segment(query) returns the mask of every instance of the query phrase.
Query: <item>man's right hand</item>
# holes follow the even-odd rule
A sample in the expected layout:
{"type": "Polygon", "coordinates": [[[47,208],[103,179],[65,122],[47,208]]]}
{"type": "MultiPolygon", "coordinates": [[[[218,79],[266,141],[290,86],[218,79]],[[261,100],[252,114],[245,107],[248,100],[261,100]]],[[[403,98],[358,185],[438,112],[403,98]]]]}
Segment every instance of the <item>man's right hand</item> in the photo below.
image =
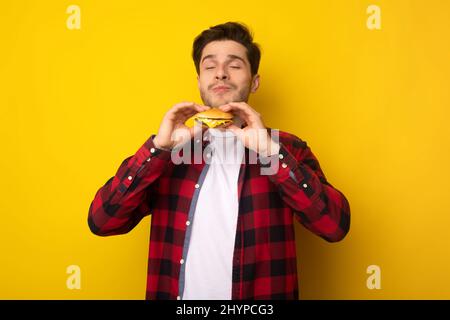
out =
{"type": "Polygon", "coordinates": [[[201,130],[202,126],[195,125],[191,128],[187,127],[184,123],[191,117],[197,113],[210,109],[211,107],[199,105],[193,102],[182,102],[173,106],[164,116],[159,128],[158,134],[153,138],[153,142],[157,148],[166,149],[170,149],[189,140],[193,137],[196,130],[201,130]]]}

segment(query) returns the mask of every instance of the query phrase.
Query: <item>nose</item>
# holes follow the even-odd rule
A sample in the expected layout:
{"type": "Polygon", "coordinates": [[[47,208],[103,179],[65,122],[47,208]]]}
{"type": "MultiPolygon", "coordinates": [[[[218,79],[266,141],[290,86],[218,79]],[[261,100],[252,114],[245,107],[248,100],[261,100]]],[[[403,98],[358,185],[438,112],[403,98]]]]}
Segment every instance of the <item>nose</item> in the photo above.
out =
{"type": "Polygon", "coordinates": [[[227,74],[223,68],[217,68],[217,72],[215,77],[217,81],[218,80],[224,80],[228,79],[228,75],[227,74]]]}

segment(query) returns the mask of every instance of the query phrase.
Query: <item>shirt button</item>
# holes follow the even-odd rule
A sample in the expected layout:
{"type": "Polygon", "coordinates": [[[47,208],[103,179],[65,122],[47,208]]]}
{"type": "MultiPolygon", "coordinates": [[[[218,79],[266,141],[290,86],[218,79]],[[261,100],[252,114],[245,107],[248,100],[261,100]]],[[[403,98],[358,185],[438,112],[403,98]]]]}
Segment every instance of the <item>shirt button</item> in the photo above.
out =
{"type": "Polygon", "coordinates": [[[201,186],[199,184],[195,184],[195,188],[197,189],[201,186]]]}
{"type": "Polygon", "coordinates": [[[283,154],[279,154],[279,159],[283,159],[284,158],[283,154]]]}
{"type": "Polygon", "coordinates": [[[184,259],[181,259],[180,262],[180,264],[183,264],[184,263],[184,259]]]}
{"type": "Polygon", "coordinates": [[[150,157],[145,161],[150,162],[151,158],[150,157]]]}
{"type": "Polygon", "coordinates": [[[207,153],[206,156],[208,158],[212,157],[211,156],[211,153],[207,153]]]}
{"type": "Polygon", "coordinates": [[[282,167],[285,168],[287,167],[287,164],[286,163],[282,163],[282,167]]]}
{"type": "Polygon", "coordinates": [[[186,225],[189,226],[190,225],[190,221],[186,221],[186,225]]]}
{"type": "Polygon", "coordinates": [[[305,182],[303,185],[304,188],[307,188],[308,186],[305,182]]]}
{"type": "Polygon", "coordinates": [[[150,151],[152,154],[155,152],[155,148],[151,148],[150,151]]]}
{"type": "Polygon", "coordinates": [[[128,176],[128,180],[132,180],[134,178],[132,176],[128,176]]]}
{"type": "Polygon", "coordinates": [[[196,143],[200,143],[201,141],[202,140],[198,139],[197,138],[196,143]]]}
{"type": "Polygon", "coordinates": [[[177,296],[177,300],[181,300],[181,297],[179,296],[177,296]]]}

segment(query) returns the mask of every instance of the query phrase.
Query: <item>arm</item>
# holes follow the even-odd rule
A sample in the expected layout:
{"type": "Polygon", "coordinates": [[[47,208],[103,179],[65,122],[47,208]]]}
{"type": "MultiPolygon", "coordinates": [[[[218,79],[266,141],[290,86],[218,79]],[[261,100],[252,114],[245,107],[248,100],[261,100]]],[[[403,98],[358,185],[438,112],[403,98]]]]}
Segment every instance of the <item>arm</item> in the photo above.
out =
{"type": "Polygon", "coordinates": [[[171,150],[177,143],[173,138],[175,130],[183,130],[187,132],[178,143],[182,144],[193,136],[196,128],[189,128],[184,124],[188,118],[199,112],[210,109],[206,106],[201,106],[192,102],[182,102],[173,106],[165,115],[162,121],[157,135],[148,139],[135,155],[124,160],[114,177],[108,180],[104,186],[99,189],[89,209],[88,222],[90,229],[94,234],[102,236],[115,235],[127,233],[135,227],[143,217],[150,214],[156,200],[156,182],[167,166],[171,158],[171,150]]]}
{"type": "Polygon", "coordinates": [[[292,153],[282,144],[278,145],[269,136],[260,114],[244,102],[230,102],[220,107],[223,112],[232,112],[243,119],[248,124],[243,129],[233,125],[227,127],[239,137],[246,147],[260,154],[261,165],[269,163],[269,179],[277,186],[283,200],[295,213],[297,220],[310,230],[330,242],[342,240],[349,230],[350,222],[350,211],[348,202],[343,194],[333,187],[326,179],[317,160],[306,143],[294,136],[290,136],[285,140],[290,146],[292,153]],[[276,169],[272,170],[271,164],[277,163],[280,158],[280,164],[276,169]]]}
{"type": "Polygon", "coordinates": [[[149,215],[155,200],[155,194],[153,190],[155,182],[160,176],[169,162],[170,158],[170,152],[156,148],[151,136],[134,155],[128,158],[123,161],[114,177],[110,178],[97,192],[89,208],[88,223],[91,231],[95,234],[101,236],[117,235],[126,233],[133,229],[140,221],[144,217],[149,215]]]}
{"type": "Polygon", "coordinates": [[[349,231],[350,223],[350,210],[348,201],[343,194],[329,183],[321,169],[318,161],[304,141],[296,137],[292,143],[292,152],[282,144],[278,153],[262,161],[262,163],[267,163],[275,157],[279,159],[279,165],[275,173],[267,177],[278,187],[283,200],[294,211],[296,219],[308,229],[317,235],[330,242],[336,242],[342,240],[349,231]]]}

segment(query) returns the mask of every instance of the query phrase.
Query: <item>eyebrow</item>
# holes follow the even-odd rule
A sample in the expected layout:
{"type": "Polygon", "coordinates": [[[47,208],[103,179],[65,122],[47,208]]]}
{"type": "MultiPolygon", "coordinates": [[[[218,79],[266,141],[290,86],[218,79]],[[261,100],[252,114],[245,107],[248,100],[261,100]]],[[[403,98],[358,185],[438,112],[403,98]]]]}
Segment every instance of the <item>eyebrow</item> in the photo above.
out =
{"type": "MultiPolygon", "coordinates": [[[[230,54],[226,56],[230,59],[228,60],[234,60],[236,59],[241,61],[245,64],[246,64],[245,60],[239,56],[233,54],[230,54]]],[[[210,58],[213,59],[217,56],[216,55],[210,54],[211,55],[207,55],[202,59],[201,63],[203,63],[203,61],[210,58]]]]}

